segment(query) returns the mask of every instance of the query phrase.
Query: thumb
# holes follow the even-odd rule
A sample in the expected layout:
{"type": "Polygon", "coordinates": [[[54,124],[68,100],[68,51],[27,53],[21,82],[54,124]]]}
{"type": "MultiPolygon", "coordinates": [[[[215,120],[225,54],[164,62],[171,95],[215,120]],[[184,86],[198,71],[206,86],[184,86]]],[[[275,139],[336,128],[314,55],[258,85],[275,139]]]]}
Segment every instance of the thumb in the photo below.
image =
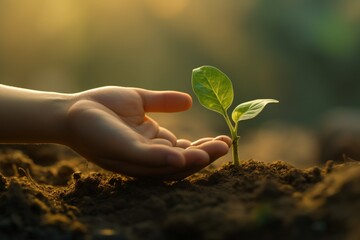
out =
{"type": "Polygon", "coordinates": [[[192,99],[190,95],[182,92],[172,91],[154,91],[142,89],[135,89],[141,97],[143,102],[143,107],[145,112],[175,112],[184,111],[188,109],[192,106],[192,99]]]}

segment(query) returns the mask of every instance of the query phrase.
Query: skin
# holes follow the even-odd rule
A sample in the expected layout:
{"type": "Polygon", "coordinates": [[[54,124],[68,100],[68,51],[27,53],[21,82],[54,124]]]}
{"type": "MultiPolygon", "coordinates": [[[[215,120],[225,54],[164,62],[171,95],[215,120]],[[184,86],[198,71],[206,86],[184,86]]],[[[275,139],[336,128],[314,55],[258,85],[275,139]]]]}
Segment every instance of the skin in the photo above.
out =
{"type": "Polygon", "coordinates": [[[179,139],[169,130],[160,126],[157,122],[145,114],[149,112],[163,112],[167,113],[184,111],[190,108],[192,104],[192,99],[188,94],[172,91],[153,91],[137,88],[115,87],[103,87],[73,94],[36,91],[0,85],[0,143],[56,143],[68,146],[90,161],[105,169],[135,177],[150,177],[168,180],[182,179],[198,171],[228,152],[232,140],[227,136],[209,137],[200,139],[192,143],[186,139],[179,139]]]}

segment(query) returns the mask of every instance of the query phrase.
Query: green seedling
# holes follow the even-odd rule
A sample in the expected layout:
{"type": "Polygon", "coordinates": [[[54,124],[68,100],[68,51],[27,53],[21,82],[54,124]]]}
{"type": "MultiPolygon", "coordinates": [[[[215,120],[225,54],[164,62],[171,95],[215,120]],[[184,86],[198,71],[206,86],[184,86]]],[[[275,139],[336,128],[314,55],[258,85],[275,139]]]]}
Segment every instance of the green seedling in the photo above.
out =
{"type": "Polygon", "coordinates": [[[246,102],[240,104],[233,110],[231,116],[233,121],[232,123],[227,112],[233,101],[234,94],[231,80],[223,72],[216,68],[211,66],[203,66],[192,70],[192,88],[199,101],[204,107],[221,114],[225,119],[230,131],[232,139],[232,144],[233,162],[235,165],[239,165],[238,146],[239,137],[237,133],[238,131],[238,123],[241,121],[251,119],[257,116],[264,108],[268,103],[278,103],[278,101],[274,99],[258,99],[246,102]]]}

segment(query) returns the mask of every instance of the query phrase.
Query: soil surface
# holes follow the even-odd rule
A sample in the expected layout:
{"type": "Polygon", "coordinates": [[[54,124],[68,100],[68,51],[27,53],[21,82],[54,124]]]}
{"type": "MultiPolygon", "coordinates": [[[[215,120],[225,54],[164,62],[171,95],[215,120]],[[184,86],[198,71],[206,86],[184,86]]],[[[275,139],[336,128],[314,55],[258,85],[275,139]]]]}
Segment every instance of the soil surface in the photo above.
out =
{"type": "Polygon", "coordinates": [[[100,170],[73,154],[64,152],[50,146],[32,149],[14,149],[10,147],[0,147],[0,239],[161,239],[215,239],[341,239],[356,240],[360,238],[360,162],[345,157],[342,163],[327,162],[325,166],[305,169],[298,169],[282,161],[267,163],[250,160],[242,162],[240,168],[226,163],[220,170],[209,168],[182,181],[164,182],[147,179],[134,179],[100,170]]]}

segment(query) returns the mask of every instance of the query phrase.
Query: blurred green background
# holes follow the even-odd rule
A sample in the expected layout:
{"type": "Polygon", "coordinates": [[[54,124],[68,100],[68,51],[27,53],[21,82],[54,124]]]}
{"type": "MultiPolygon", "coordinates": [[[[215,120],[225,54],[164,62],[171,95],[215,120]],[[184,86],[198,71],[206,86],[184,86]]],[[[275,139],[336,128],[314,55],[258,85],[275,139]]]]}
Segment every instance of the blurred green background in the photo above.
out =
{"type": "MultiPolygon", "coordinates": [[[[357,109],[360,105],[360,0],[271,0],[195,0],[142,0],[138,1],[124,0],[61,0],[34,0],[30,1],[12,0],[0,0],[0,83],[48,91],[74,92],[106,85],[130,86],[160,90],[171,89],[192,93],[190,81],[192,69],[202,65],[213,65],[221,69],[232,79],[235,90],[235,103],[260,98],[275,98],[280,100],[280,104],[270,106],[258,119],[244,123],[243,128],[250,128],[268,120],[279,120],[297,125],[315,127],[321,117],[334,108],[343,107],[357,109]]],[[[196,99],[194,108],[183,117],[197,128],[213,128],[216,133],[227,131],[226,126],[217,114],[201,108],[196,99]],[[211,125],[203,125],[211,119],[211,125]]],[[[193,129],[185,127],[177,122],[180,131],[188,130],[196,136],[193,129]]]]}

